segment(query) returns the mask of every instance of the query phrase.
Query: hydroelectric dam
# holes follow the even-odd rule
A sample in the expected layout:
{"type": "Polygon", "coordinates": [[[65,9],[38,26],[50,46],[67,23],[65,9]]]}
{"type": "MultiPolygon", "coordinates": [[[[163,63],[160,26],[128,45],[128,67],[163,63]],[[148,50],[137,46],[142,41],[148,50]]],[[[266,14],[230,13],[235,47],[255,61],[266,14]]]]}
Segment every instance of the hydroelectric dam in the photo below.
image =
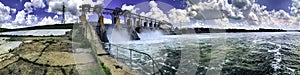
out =
{"type": "MultiPolygon", "coordinates": [[[[174,34],[173,29],[174,29],[172,24],[162,20],[152,19],[154,18],[147,17],[132,13],[130,11],[126,10],[122,10],[119,8],[112,9],[110,8],[104,8],[101,6],[95,6],[93,7],[89,5],[84,5],[80,6],[82,14],[80,17],[81,22],[78,27],[74,27],[79,29],[77,30],[82,30],[85,36],[89,41],[91,45],[91,46],[95,51],[99,57],[99,60],[102,61],[115,71],[121,70],[117,68],[122,68],[122,71],[130,72],[134,71],[134,73],[140,73],[138,72],[140,71],[136,72],[138,70],[133,70],[133,61],[134,63],[133,57],[134,55],[139,54],[151,60],[151,65],[148,66],[149,70],[148,72],[152,74],[163,74],[163,72],[156,62],[152,57],[152,56],[147,53],[133,49],[130,49],[116,45],[117,44],[111,44],[111,42],[117,42],[134,40],[138,40],[142,39],[140,36],[141,33],[148,32],[160,32],[164,34],[174,34]],[[129,55],[123,57],[127,58],[125,59],[120,60],[118,54],[116,55],[109,54],[113,51],[117,51],[119,54],[118,49],[110,49],[113,47],[116,47],[127,50],[119,53],[125,53],[129,55]],[[99,17],[98,18],[98,22],[88,22],[86,18],[86,17],[88,13],[97,13],[99,17]],[[112,24],[104,24],[104,16],[111,16],[112,24]],[[124,62],[120,63],[122,61],[128,61],[129,65],[125,63],[124,62]],[[118,62],[114,64],[110,63],[113,62],[118,62]],[[123,23],[121,23],[122,17],[123,19],[123,23]],[[126,64],[128,65],[123,65],[126,64]]],[[[155,37],[155,35],[148,35],[151,36],[155,37]]]]}
{"type": "MultiPolygon", "coordinates": [[[[116,38],[111,36],[114,35],[116,35],[116,37],[121,37],[117,39],[132,40],[139,40],[141,39],[139,35],[139,33],[146,32],[148,32],[160,30],[170,30],[173,28],[172,24],[162,20],[159,20],[148,17],[143,16],[136,14],[130,12],[132,11],[124,10],[120,9],[122,8],[117,8],[113,9],[109,8],[104,8],[100,6],[95,6],[93,7],[89,5],[84,5],[80,6],[82,14],[80,17],[81,22],[83,23],[87,23],[86,16],[87,13],[97,13],[99,17],[98,22],[96,23],[91,23],[96,27],[95,31],[96,30],[102,42],[108,42],[113,40],[108,38],[112,37],[110,38],[116,38]],[[112,24],[104,24],[104,15],[111,16],[112,24]],[[121,17],[124,20],[122,24],[121,23],[121,17]],[[162,28],[163,25],[166,28],[162,28]]],[[[168,34],[170,33],[165,33],[168,34]]]]}

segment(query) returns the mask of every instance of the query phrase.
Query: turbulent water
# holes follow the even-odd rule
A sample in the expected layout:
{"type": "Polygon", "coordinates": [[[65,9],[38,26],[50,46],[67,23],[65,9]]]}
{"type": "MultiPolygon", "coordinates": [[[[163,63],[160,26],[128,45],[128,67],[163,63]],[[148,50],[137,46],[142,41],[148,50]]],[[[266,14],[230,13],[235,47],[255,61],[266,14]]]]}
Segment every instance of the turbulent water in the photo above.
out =
{"type": "MultiPolygon", "coordinates": [[[[154,38],[150,39],[137,41],[132,41],[125,43],[114,43],[120,46],[133,49],[147,53],[151,55],[158,64],[158,68],[154,68],[157,73],[159,68],[165,75],[231,75],[300,75],[300,33],[290,33],[214,33],[202,34],[186,35],[182,35],[148,36],[154,38]]],[[[111,50],[111,54],[115,56],[120,61],[126,64],[142,74],[153,74],[152,65],[152,61],[144,55],[133,52],[132,59],[132,63],[130,63],[130,52],[127,50],[112,46],[111,50]]]]}

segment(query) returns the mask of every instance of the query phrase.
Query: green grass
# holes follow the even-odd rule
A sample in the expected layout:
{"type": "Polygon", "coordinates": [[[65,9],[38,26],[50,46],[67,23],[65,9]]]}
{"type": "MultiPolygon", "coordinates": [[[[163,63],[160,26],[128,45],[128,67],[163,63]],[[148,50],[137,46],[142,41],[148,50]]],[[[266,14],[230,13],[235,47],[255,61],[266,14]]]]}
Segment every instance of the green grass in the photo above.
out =
{"type": "Polygon", "coordinates": [[[90,75],[98,75],[102,73],[99,71],[99,67],[94,67],[94,68],[90,70],[90,75]]]}
{"type": "Polygon", "coordinates": [[[100,61],[100,64],[101,68],[105,73],[105,75],[111,75],[110,69],[104,65],[104,63],[100,61]]]}

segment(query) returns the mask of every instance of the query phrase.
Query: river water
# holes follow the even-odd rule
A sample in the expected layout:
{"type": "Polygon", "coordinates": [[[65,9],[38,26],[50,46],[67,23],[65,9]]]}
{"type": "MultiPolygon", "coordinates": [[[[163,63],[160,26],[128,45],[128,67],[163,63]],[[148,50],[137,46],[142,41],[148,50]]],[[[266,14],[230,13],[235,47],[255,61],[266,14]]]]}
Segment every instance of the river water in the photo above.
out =
{"type": "Polygon", "coordinates": [[[48,36],[53,35],[54,36],[65,35],[67,31],[71,31],[71,29],[40,29],[38,30],[25,30],[19,31],[5,32],[0,33],[0,35],[15,35],[26,36],[30,35],[35,36],[48,36]]]}
{"type": "MultiPolygon", "coordinates": [[[[200,34],[178,35],[163,35],[147,36],[147,39],[143,39],[139,41],[131,41],[124,43],[112,43],[120,46],[133,49],[144,52],[149,54],[153,57],[157,64],[158,68],[155,68],[156,73],[158,69],[162,71],[166,75],[300,75],[300,33],[290,32],[277,32],[275,33],[214,33],[200,34]]],[[[132,59],[132,63],[130,63],[130,52],[127,50],[112,46],[111,49],[111,54],[120,61],[124,63],[133,69],[137,71],[143,75],[153,73],[152,68],[152,61],[144,55],[133,52],[132,59]]]]}
{"type": "Polygon", "coordinates": [[[9,37],[0,37],[0,55],[6,53],[10,52],[8,51],[11,50],[19,46],[22,42],[20,41],[5,41],[10,38],[9,37]]]}

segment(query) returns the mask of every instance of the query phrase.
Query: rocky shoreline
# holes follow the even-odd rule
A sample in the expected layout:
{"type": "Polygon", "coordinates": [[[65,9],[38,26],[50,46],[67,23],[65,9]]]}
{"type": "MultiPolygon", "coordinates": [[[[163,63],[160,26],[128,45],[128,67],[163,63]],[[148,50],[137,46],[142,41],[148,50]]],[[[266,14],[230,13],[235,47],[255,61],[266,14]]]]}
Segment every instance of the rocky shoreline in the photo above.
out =
{"type": "MultiPolygon", "coordinates": [[[[19,47],[13,49],[8,52],[9,53],[0,54],[0,75],[14,75],[12,74],[21,75],[19,74],[26,75],[65,75],[92,74],[97,74],[95,75],[101,74],[100,71],[98,62],[94,58],[91,52],[91,49],[79,48],[72,48],[72,41],[64,37],[43,38],[38,38],[29,40],[26,38],[22,39],[23,37],[22,38],[18,38],[18,40],[22,42],[19,47]]],[[[13,39],[16,40],[16,38],[12,38],[8,40],[11,40],[13,39]]]]}

